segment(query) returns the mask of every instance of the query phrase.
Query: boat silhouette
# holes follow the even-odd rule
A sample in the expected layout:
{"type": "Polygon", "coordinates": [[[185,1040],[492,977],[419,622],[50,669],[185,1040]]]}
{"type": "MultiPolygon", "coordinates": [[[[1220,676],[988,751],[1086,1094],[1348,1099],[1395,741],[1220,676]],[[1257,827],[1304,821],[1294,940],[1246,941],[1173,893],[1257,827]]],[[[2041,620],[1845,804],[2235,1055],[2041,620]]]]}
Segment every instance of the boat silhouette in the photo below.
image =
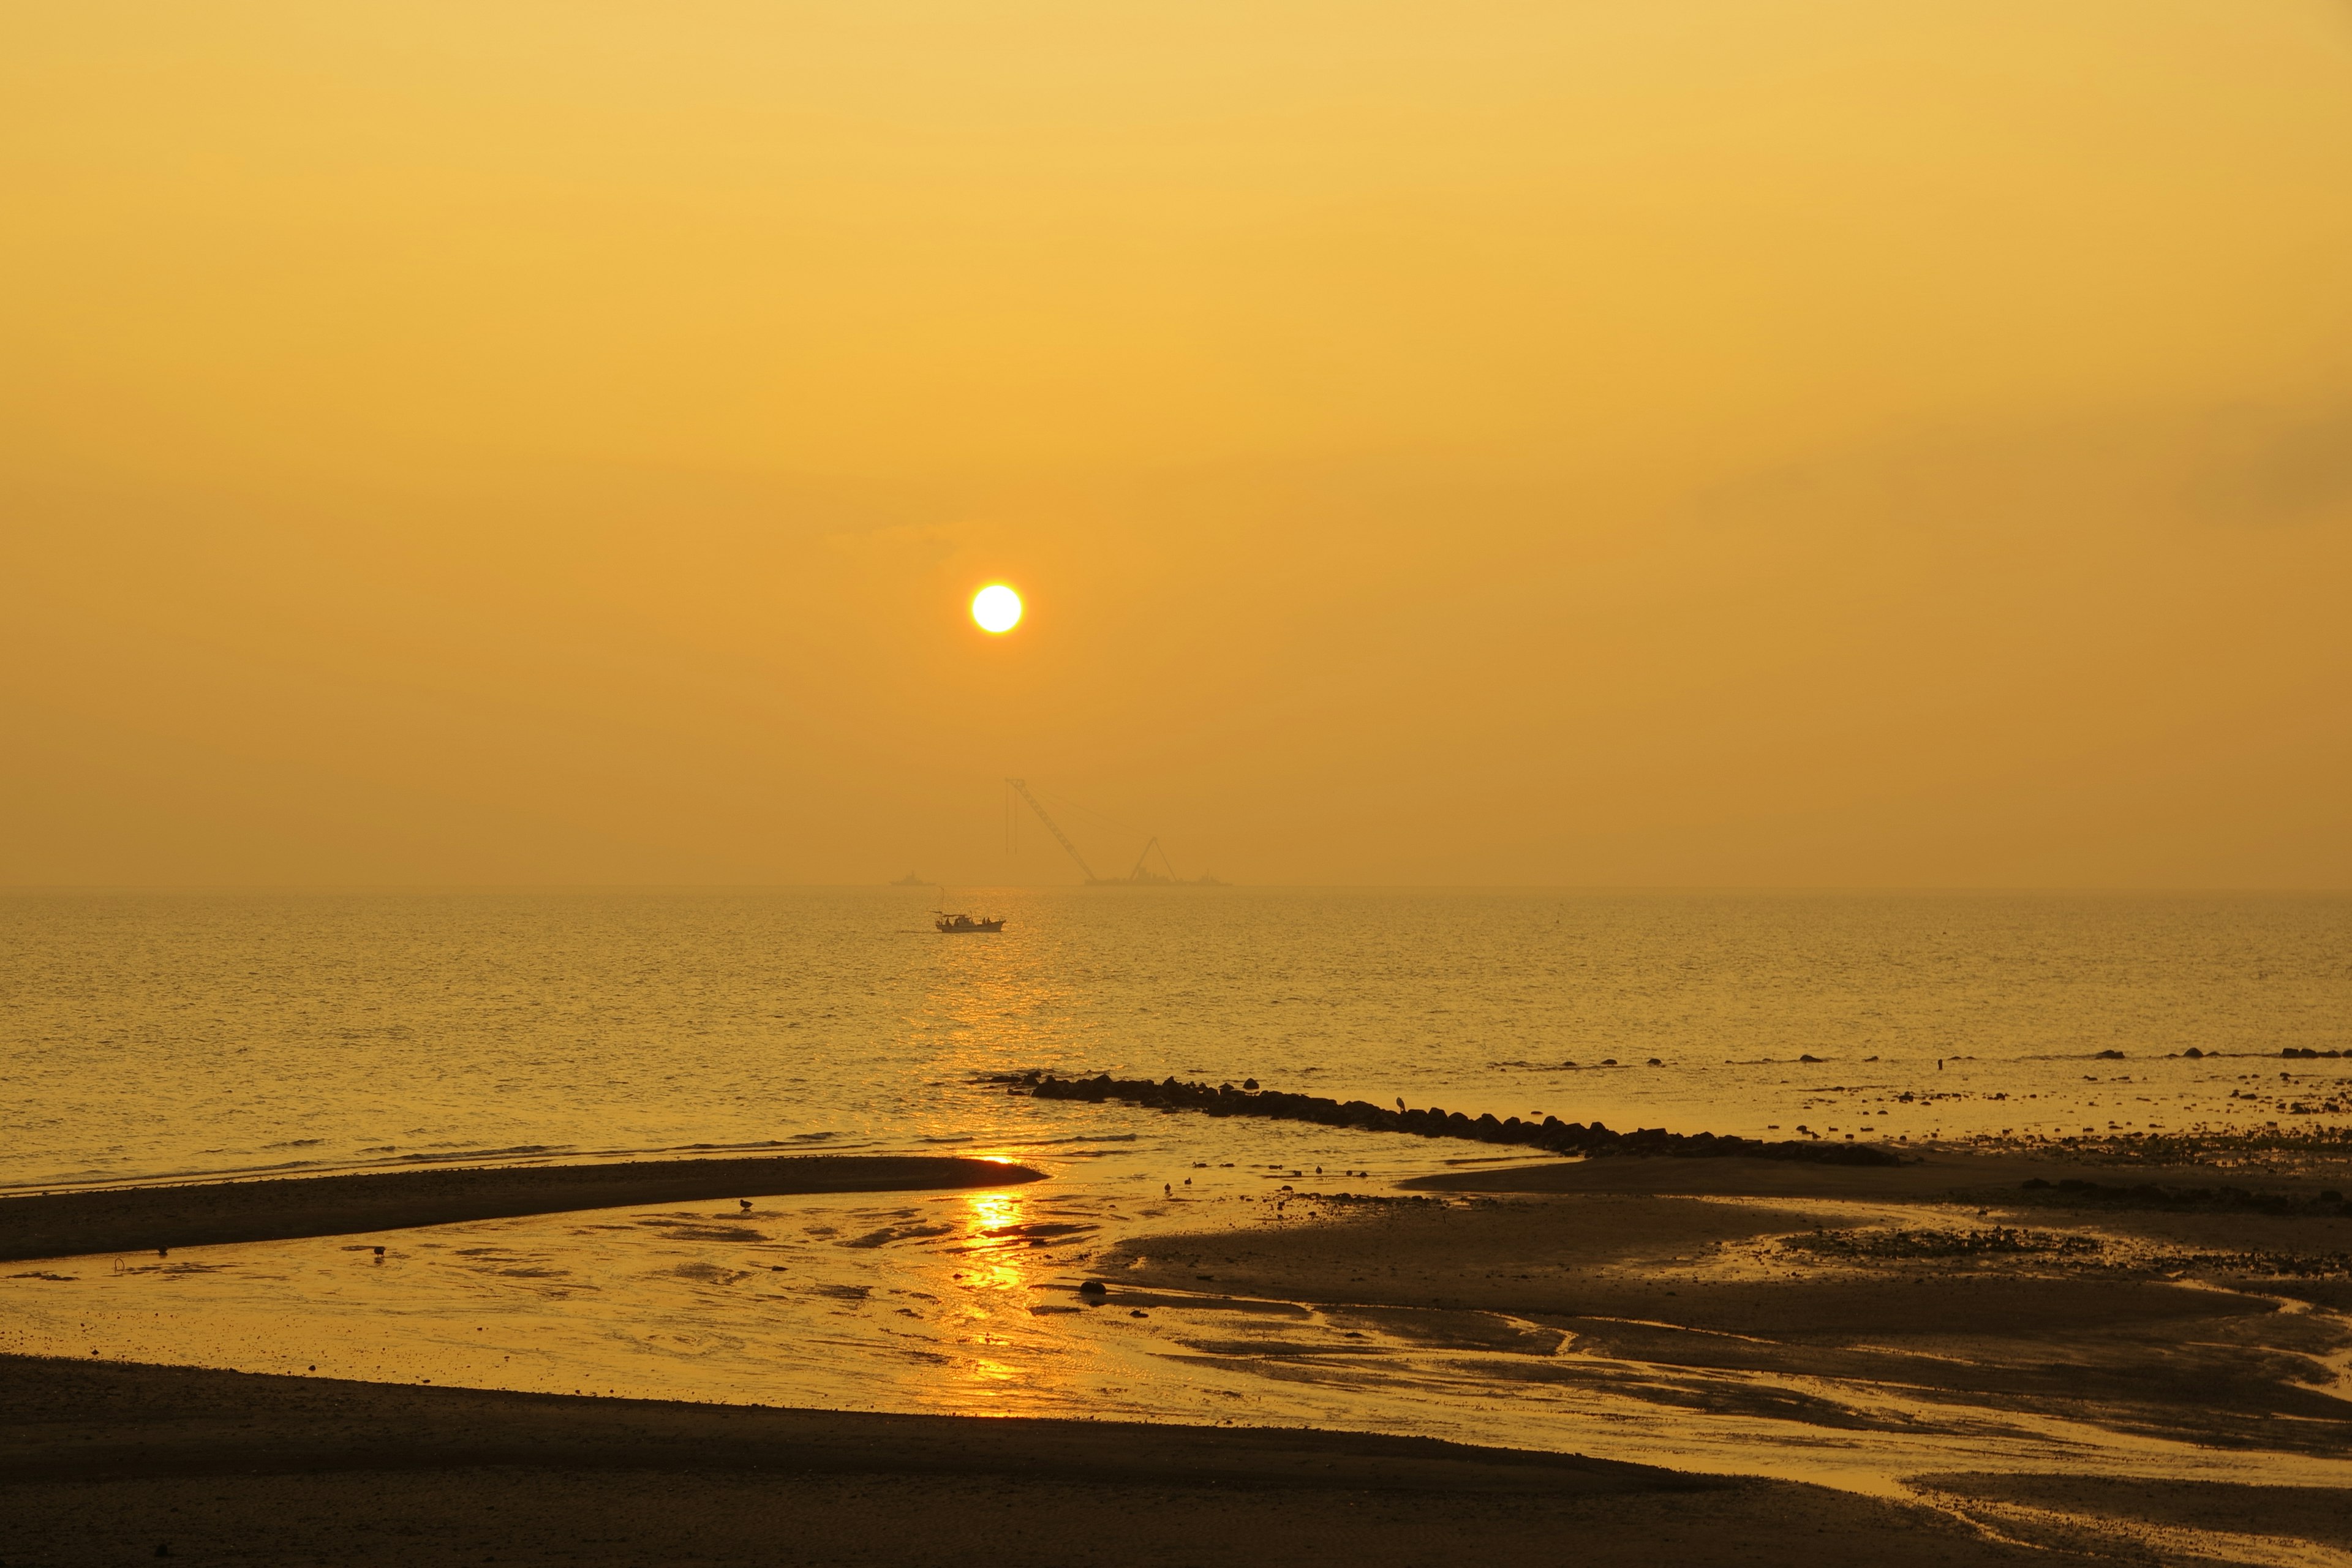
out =
{"type": "Polygon", "coordinates": [[[943,911],[935,910],[935,929],[944,934],[989,933],[1001,931],[1005,922],[1003,917],[976,919],[966,913],[949,914],[943,911]]]}

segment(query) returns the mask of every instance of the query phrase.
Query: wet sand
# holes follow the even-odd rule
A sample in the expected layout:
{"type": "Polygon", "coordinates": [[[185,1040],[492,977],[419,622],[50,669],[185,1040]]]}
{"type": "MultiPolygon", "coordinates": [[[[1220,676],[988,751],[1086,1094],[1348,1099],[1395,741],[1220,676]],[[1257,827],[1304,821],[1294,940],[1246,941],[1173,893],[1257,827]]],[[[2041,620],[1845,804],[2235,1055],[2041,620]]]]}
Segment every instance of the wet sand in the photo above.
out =
{"type": "Polygon", "coordinates": [[[498,1218],[681,1202],[814,1194],[905,1191],[1011,1185],[1042,1179],[1042,1173],[1018,1164],[956,1157],[820,1155],[620,1163],[606,1164],[423,1169],[237,1182],[65,1192],[0,1198],[0,1261],[373,1232],[498,1218]]]}
{"type": "MultiPolygon", "coordinates": [[[[1682,1475],[1644,1466],[1328,1432],[824,1412],[496,1393],[57,1360],[0,1361],[0,1563],[101,1563],[154,1554],[248,1560],[945,1563],[983,1552],[1063,1563],[1816,1563],[1827,1556],[1896,1557],[1921,1564],[2057,1561],[2352,1562],[2352,1493],[2319,1486],[2038,1474],[1911,1477],[1916,1504],[1781,1480],[1682,1475]]],[[[2152,1474],[2195,1449],[2296,1457],[2309,1480],[2352,1458],[2352,1329],[2341,1312],[2352,1225],[2319,1182],[2273,1184],[2293,1211],[2066,1206],[2063,1178],[2211,1186],[2226,1173],[2106,1169],[1952,1154],[1897,1169],[1821,1168],[1760,1161],[1605,1160],[1430,1177],[1414,1196],[1293,1193],[1214,1210],[1233,1222],[1131,1237],[1087,1259],[1118,1318],[1160,1307],[1303,1303],[1373,1332],[1495,1351],[1528,1385],[1584,1378],[1689,1417],[1763,1416],[1790,1433],[2073,1423],[2144,1441],[2152,1474]]],[[[989,1165],[992,1184],[1033,1174],[989,1165]]]]}
{"type": "Polygon", "coordinates": [[[2332,1553],[2352,1554],[2352,1499],[2342,1490],[2311,1487],[2258,1486],[2092,1477],[1972,1473],[1921,1477],[1918,1491],[2011,1538],[2063,1550],[2099,1550],[2114,1539],[2118,1525],[2161,1557],[2242,1557],[2256,1562],[2276,1562],[2282,1557],[2325,1563],[2332,1553]],[[2300,1542],[2321,1550],[2305,1553],[2278,1551],[2279,1542],[2300,1542]]]}
{"type": "Polygon", "coordinates": [[[2242,1173],[2210,1165],[2123,1164],[2084,1160],[2057,1160],[2023,1152],[1981,1152],[1934,1148],[1906,1152],[1906,1163],[1893,1166],[1843,1166],[1754,1159],[1605,1158],[1465,1170],[1406,1180],[1398,1185],[1414,1191],[1496,1194],[1591,1194],[1616,1193],[1760,1197],[1846,1198],[1902,1202],[1935,1202],[2036,1180],[2052,1183],[2088,1177],[2109,1184],[2152,1183],[2190,1187],[2233,1184],[2262,1191],[2309,1198],[2326,1190],[2352,1189],[2352,1166],[2315,1164],[2306,1174],[2242,1173]]]}
{"type": "MultiPolygon", "coordinates": [[[[1534,1345],[1522,1375],[1529,1383],[1607,1376],[1619,1392],[1707,1415],[1759,1415],[1828,1432],[1996,1420],[2088,1424],[2161,1453],[2216,1447],[2352,1461],[2352,1324],[2343,1316],[2352,1226],[2315,1177],[2284,1194],[2312,1205],[2300,1213],[2065,1206],[2033,1163],[1950,1155],[1936,1164],[1887,1171],[1818,1169],[1746,1161],[1608,1160],[1439,1177],[1406,1184],[1449,1194],[1420,1200],[1287,1194],[1279,1223],[1138,1238],[1099,1258],[1111,1306],[1175,1289],[1307,1302],[1375,1327],[1466,1333],[1479,1322],[1534,1345]]],[[[2009,1537],[2078,1551],[2128,1535],[2155,1554],[2211,1555],[2272,1561],[2278,1545],[2344,1550],[2352,1490],[2025,1475],[1917,1480],[1917,1490],[2009,1537]]],[[[2137,1183],[2149,1173],[2069,1166],[2059,1176],[2137,1183]]],[[[2190,1187],[2217,1180],[2206,1170],[2166,1173],[2190,1187]]]]}
{"type": "Polygon", "coordinates": [[[1868,1550],[1930,1568],[2049,1562],[2049,1555],[1990,1542],[1938,1511],[1786,1482],[1695,1478],[1644,1467],[1408,1439],[1312,1432],[813,1412],[407,1388],[170,1368],[0,1359],[0,1560],[12,1564],[115,1563],[168,1553],[184,1562],[375,1561],[405,1564],[670,1562],[923,1564],[1002,1560],[1065,1563],[1551,1564],[1560,1563],[1805,1564],[1868,1550]]]}

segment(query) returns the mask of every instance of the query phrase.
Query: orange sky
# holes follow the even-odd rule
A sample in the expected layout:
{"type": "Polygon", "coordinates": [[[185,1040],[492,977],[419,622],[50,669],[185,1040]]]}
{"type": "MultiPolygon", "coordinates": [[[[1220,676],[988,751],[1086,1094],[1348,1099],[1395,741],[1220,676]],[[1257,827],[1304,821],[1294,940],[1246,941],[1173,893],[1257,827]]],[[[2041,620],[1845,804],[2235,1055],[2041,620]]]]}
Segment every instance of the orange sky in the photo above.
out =
{"type": "Polygon", "coordinates": [[[1555,0],[1551,3],[757,3],[188,6],[85,0],[0,16],[0,878],[11,884],[557,883],[1063,879],[1046,855],[1003,856],[1000,778],[1014,773],[1162,837],[1180,868],[1240,880],[1804,886],[2352,887],[2352,7],[2324,0],[1555,0]],[[963,616],[970,592],[995,576],[1022,587],[1029,621],[992,643],[963,616]]]}

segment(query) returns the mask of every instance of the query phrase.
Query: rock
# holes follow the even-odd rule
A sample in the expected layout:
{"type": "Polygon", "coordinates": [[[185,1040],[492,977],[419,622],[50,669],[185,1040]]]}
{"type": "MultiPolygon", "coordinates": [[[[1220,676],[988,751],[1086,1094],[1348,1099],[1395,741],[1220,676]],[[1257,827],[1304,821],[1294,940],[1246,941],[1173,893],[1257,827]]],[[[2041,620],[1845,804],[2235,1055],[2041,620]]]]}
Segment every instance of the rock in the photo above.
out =
{"type": "Polygon", "coordinates": [[[1678,1135],[1657,1128],[1622,1135],[1596,1121],[1589,1126],[1546,1116],[1539,1126],[1516,1117],[1501,1121],[1489,1112],[1476,1117],[1436,1107],[1392,1111],[1359,1100],[1341,1102],[1324,1097],[1257,1089],[1255,1079],[1244,1092],[1178,1080],[1117,1080],[1105,1073],[1090,1079],[1061,1079],[1041,1074],[1033,1091],[1039,1099],[1083,1100],[1095,1105],[1115,1100],[1170,1112],[1191,1110],[1217,1116],[1247,1115],[1359,1129],[1530,1146],[1565,1155],[1663,1154],[1684,1157],[1743,1156],[1850,1164],[1894,1165],[1904,1162],[1895,1152],[1872,1144],[1830,1145],[1791,1141],[1777,1143],[1704,1132],[1678,1135]]]}

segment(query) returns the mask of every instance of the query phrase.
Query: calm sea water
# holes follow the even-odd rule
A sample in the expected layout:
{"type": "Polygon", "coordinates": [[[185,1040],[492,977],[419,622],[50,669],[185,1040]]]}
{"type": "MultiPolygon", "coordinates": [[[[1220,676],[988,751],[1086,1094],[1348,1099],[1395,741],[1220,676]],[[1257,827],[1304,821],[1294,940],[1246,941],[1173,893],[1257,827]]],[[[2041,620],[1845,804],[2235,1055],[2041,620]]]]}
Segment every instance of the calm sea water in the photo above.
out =
{"type": "Polygon", "coordinates": [[[1322,1159],[1395,1169],[1478,1151],[1407,1140],[1027,1100],[984,1080],[1031,1068],[1223,1079],[1448,1109],[1749,1134],[1902,1137],[2337,1122],[2352,1061],[2279,1062],[2282,1047],[2352,1047],[2352,899],[2316,897],[1802,896],[1218,889],[1014,889],[959,895],[959,904],[1007,916],[1003,935],[944,938],[929,930],[926,889],[501,895],[21,895],[0,900],[0,1186],[693,1148],[1062,1151],[1139,1180],[1174,1162],[1322,1159]]]}
{"type": "MultiPolygon", "coordinates": [[[[939,937],[919,890],[518,896],[18,897],[0,906],[0,1185],[723,1147],[943,1151],[1017,1155],[1050,1179],[996,1190],[730,1200],[95,1258],[0,1273],[0,1350],[387,1381],[837,1407],[1330,1426],[1567,1450],[1707,1470],[1780,1475],[1902,1496],[1903,1476],[1982,1468],[2344,1486],[2348,1467],[2335,1455],[2224,1448],[2085,1410],[2052,1415],[2002,1401],[1924,1407],[1898,1383],[1626,1363],[1571,1342],[1529,1354],[1494,1314],[1395,1311],[1154,1294],[1150,1309],[1084,1310],[1076,1283],[1117,1246],[1283,1225],[1289,1190],[1373,1192],[1438,1165],[1526,1156],[1470,1143],[1028,1100],[989,1078],[1032,1068],[1243,1079],[1370,1099],[1676,1129],[1898,1138],[2344,1121],[2352,1060],[2281,1061],[2284,1047],[2344,1049],[2352,1012],[2352,902],[2346,900],[1705,897],[1224,889],[1008,890],[959,900],[1009,917],[1001,937],[939,937]]],[[[1655,1269],[1772,1268],[1734,1252],[1645,1259],[1655,1269]]],[[[1871,1205],[1830,1204],[1822,1223],[1870,1223],[1871,1205]]]]}

